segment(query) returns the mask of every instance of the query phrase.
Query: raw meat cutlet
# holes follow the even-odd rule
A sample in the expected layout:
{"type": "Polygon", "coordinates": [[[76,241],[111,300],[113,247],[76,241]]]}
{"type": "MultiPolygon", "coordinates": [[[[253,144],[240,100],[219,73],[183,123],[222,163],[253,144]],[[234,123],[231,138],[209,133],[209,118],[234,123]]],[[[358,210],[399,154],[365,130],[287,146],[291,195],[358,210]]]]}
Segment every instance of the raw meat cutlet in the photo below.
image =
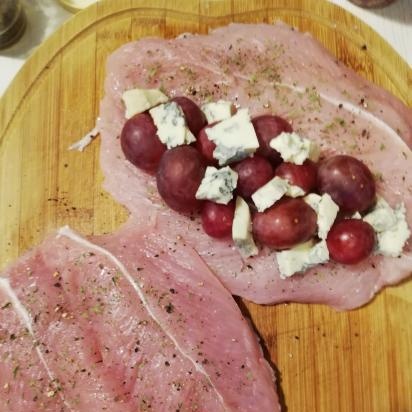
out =
{"type": "Polygon", "coordinates": [[[406,204],[408,224],[412,226],[412,175],[406,172],[411,168],[412,126],[412,111],[389,93],[362,78],[338,61],[308,34],[301,33],[280,22],[275,25],[259,24],[233,24],[213,31],[208,35],[186,35],[170,40],[148,38],[123,46],[110,56],[107,66],[106,94],[101,104],[99,127],[102,136],[101,163],[105,176],[104,186],[116,199],[127,207],[136,220],[143,224],[152,216],[156,221],[156,231],[182,237],[194,248],[232,293],[256,302],[269,304],[287,301],[324,303],[339,309],[350,309],[366,304],[383,286],[397,283],[411,274],[411,245],[407,244],[400,259],[372,256],[362,263],[350,267],[332,263],[311,269],[302,276],[298,275],[286,280],[281,280],[274,254],[264,248],[258,257],[244,260],[230,242],[224,242],[209,238],[201,229],[197,218],[192,221],[165,206],[158,195],[154,178],[139,170],[126,161],[120,147],[118,137],[125,121],[123,104],[121,98],[123,91],[134,87],[145,88],[160,87],[170,96],[185,95],[200,103],[221,98],[248,108],[253,116],[269,113],[280,115],[291,121],[295,131],[319,143],[325,155],[338,153],[351,155],[365,162],[377,177],[378,194],[384,197],[393,208],[399,201],[406,204]]]}
{"type": "Polygon", "coordinates": [[[7,280],[0,277],[0,368],[0,386],[2,392],[0,396],[0,410],[13,412],[30,411],[37,405],[38,409],[46,412],[63,411],[69,411],[61,396],[55,396],[59,385],[50,373],[41,350],[30,333],[29,319],[25,318],[26,312],[20,306],[16,297],[7,280]]]}
{"type": "Polygon", "coordinates": [[[3,355],[0,361],[0,383],[8,389],[0,398],[0,411],[152,411],[256,411],[280,410],[275,389],[273,374],[263,357],[256,339],[232,298],[197,255],[188,247],[179,244],[177,254],[160,252],[172,246],[158,237],[154,240],[135,231],[100,239],[100,243],[108,244],[113,252],[88,241],[67,228],[63,228],[55,235],[50,237],[7,269],[0,280],[1,318],[1,339],[0,350],[3,355]],[[158,249],[159,259],[152,255],[158,249]]]}

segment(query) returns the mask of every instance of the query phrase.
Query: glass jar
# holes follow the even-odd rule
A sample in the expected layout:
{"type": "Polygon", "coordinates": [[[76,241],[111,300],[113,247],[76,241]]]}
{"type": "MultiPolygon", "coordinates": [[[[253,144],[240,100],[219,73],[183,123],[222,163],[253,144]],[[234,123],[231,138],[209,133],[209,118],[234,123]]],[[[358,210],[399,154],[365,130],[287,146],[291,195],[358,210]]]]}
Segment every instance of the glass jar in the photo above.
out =
{"type": "Polygon", "coordinates": [[[72,12],[76,12],[81,10],[89,6],[97,1],[98,0],[58,0],[59,3],[66,9],[72,12]]]}
{"type": "Polygon", "coordinates": [[[384,7],[394,2],[396,0],[349,0],[353,3],[361,7],[368,8],[373,8],[384,7]]]}
{"type": "Polygon", "coordinates": [[[25,30],[26,26],[26,18],[21,4],[19,0],[0,0],[0,49],[8,47],[18,41],[23,34],[25,30]]]}

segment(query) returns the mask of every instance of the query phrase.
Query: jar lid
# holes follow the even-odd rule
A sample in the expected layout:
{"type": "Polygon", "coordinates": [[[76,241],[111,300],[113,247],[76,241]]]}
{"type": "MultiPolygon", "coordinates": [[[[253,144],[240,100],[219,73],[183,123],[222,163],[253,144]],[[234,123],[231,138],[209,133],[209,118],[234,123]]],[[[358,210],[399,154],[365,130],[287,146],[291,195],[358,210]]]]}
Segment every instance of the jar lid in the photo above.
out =
{"type": "Polygon", "coordinates": [[[97,2],[97,0],[58,0],[61,5],[66,9],[71,12],[77,12],[84,9],[92,4],[97,2]]]}
{"type": "Polygon", "coordinates": [[[6,28],[0,26],[0,50],[11,46],[15,43],[21,38],[25,31],[27,23],[26,16],[19,3],[14,9],[15,15],[13,19],[10,23],[6,28]]]}

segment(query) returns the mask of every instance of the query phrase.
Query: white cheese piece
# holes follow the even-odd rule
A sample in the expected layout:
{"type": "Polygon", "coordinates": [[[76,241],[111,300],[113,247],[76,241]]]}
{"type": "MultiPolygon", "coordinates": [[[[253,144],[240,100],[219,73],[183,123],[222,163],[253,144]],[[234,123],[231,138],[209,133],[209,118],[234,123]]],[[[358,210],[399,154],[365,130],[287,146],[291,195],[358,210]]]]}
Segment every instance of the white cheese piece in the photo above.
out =
{"type": "Polygon", "coordinates": [[[326,242],[327,241],[323,240],[315,244],[314,244],[312,240],[288,250],[277,252],[276,257],[278,264],[281,278],[285,279],[297,273],[302,272],[318,264],[326,263],[329,259],[329,253],[326,242]]]}
{"type": "Polygon", "coordinates": [[[383,198],[379,197],[374,208],[370,213],[365,216],[363,220],[370,224],[376,232],[382,232],[391,228],[396,225],[397,221],[396,217],[395,212],[390,206],[383,198]]]}
{"type": "Polygon", "coordinates": [[[213,157],[218,160],[220,166],[232,162],[240,160],[254,153],[259,146],[257,137],[249,116],[248,109],[240,109],[237,113],[228,119],[224,120],[212,127],[206,129],[206,133],[209,139],[215,143],[216,147],[213,153],[213,157]]]}
{"type": "Polygon", "coordinates": [[[125,91],[122,96],[122,99],[125,105],[126,109],[125,116],[127,120],[135,115],[143,112],[159,104],[167,102],[170,99],[158,89],[137,89],[133,89],[125,91]]]}
{"type": "Polygon", "coordinates": [[[300,197],[305,195],[305,191],[300,187],[295,185],[290,185],[289,183],[288,189],[286,193],[287,196],[294,198],[300,197]]]}
{"type": "Polygon", "coordinates": [[[288,181],[277,176],[276,176],[261,187],[251,196],[259,212],[262,212],[271,206],[275,203],[285,195],[295,198],[304,195],[305,193],[302,188],[294,185],[290,185],[288,181]]]}
{"type": "Polygon", "coordinates": [[[339,206],[333,201],[329,194],[323,194],[320,202],[319,207],[317,219],[318,229],[318,236],[322,239],[326,239],[327,235],[335,220],[337,216],[339,210],[339,206]]]}
{"type": "Polygon", "coordinates": [[[188,128],[186,122],[183,111],[177,103],[173,102],[168,102],[152,108],[149,112],[157,128],[157,134],[160,140],[166,145],[168,149],[182,145],[189,144],[195,141],[195,138],[188,128]]]}
{"type": "Polygon", "coordinates": [[[312,193],[308,195],[304,198],[305,202],[314,209],[317,214],[318,236],[322,239],[326,239],[327,235],[335,220],[338,213],[339,209],[338,205],[333,201],[330,195],[326,193],[321,196],[312,193]]]}
{"type": "Polygon", "coordinates": [[[253,256],[258,254],[258,250],[254,242],[252,234],[252,228],[251,215],[250,210],[248,204],[244,200],[244,199],[238,196],[236,200],[236,206],[234,218],[232,228],[232,236],[235,244],[238,248],[241,254],[245,257],[253,256]]]}
{"type": "Polygon", "coordinates": [[[212,102],[202,105],[201,109],[205,115],[207,120],[208,124],[219,121],[225,120],[230,118],[234,114],[236,110],[234,105],[229,101],[219,100],[216,102],[212,102]]]}
{"type": "Polygon", "coordinates": [[[276,257],[280,273],[280,277],[284,279],[304,270],[305,264],[310,250],[313,245],[313,241],[309,241],[305,243],[288,250],[281,251],[276,253],[276,257]]]}
{"type": "Polygon", "coordinates": [[[317,194],[313,193],[311,193],[306,196],[305,195],[304,201],[316,211],[318,214],[319,204],[321,200],[321,196],[317,194]]]}
{"type": "Polygon", "coordinates": [[[259,212],[262,212],[271,206],[286,194],[289,188],[289,183],[285,180],[277,176],[276,176],[263,186],[253,193],[252,199],[257,208],[259,212]]]}
{"type": "Polygon", "coordinates": [[[293,132],[291,133],[283,132],[270,141],[270,147],[279,152],[284,161],[293,163],[301,166],[305,160],[309,159],[315,161],[319,160],[320,148],[316,143],[308,139],[304,138],[293,132]]]}
{"type": "Polygon", "coordinates": [[[350,217],[353,219],[362,219],[362,215],[358,212],[356,212],[350,217]]]}
{"type": "Polygon", "coordinates": [[[377,252],[387,256],[396,257],[401,255],[403,248],[411,233],[406,218],[406,212],[405,205],[402,203],[393,210],[384,199],[378,198],[377,203],[373,211],[366,215],[363,220],[369,223],[377,233],[377,252]]]}
{"type": "Polygon", "coordinates": [[[220,169],[209,166],[206,170],[205,175],[195,195],[197,199],[205,199],[213,201],[220,204],[228,204],[233,197],[233,192],[237,185],[238,174],[228,166],[220,169]]]}

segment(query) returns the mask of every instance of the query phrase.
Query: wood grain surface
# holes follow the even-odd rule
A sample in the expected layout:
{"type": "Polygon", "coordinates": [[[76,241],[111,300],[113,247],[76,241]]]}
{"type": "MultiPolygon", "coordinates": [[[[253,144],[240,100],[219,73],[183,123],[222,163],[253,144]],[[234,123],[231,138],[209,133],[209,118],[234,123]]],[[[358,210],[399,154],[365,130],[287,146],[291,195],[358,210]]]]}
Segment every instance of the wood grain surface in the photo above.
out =
{"type": "MultiPolygon", "coordinates": [[[[67,146],[93,128],[102,94],[106,57],[124,42],[150,35],[171,37],[185,31],[206,33],[209,28],[223,25],[232,21],[251,22],[270,22],[279,19],[311,33],[335,55],[364,76],[391,91],[406,103],[412,106],[412,76],[410,68],[381,38],[362,22],[338,7],[320,0],[266,0],[145,1],[117,0],[102,1],[71,19],[45,43],[30,58],[0,102],[0,268],[4,267],[28,248],[41,241],[45,234],[62,225],[68,224],[85,234],[99,234],[114,230],[127,218],[127,213],[101,189],[102,176],[99,164],[99,143],[95,142],[82,153],[67,151],[67,146]]],[[[314,305],[283,304],[275,307],[264,307],[238,301],[245,313],[250,315],[265,347],[266,355],[277,367],[285,412],[376,412],[385,411],[412,412],[412,282],[408,281],[399,286],[387,289],[365,308],[345,313],[338,313],[324,306],[314,305]]]]}

